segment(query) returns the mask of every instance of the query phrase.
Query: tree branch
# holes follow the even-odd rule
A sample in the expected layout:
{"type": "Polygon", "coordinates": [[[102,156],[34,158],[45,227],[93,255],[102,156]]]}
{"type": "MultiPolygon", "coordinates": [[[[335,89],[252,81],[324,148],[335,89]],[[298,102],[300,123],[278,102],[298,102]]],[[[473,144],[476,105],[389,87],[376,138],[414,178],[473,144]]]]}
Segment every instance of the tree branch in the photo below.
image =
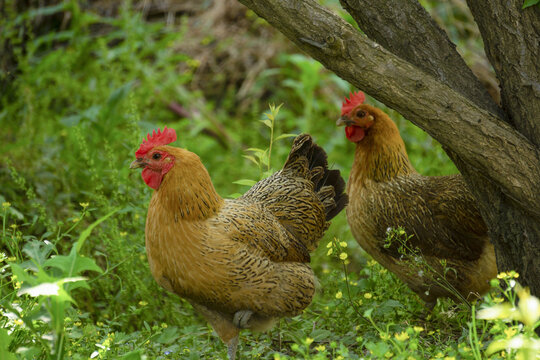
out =
{"type": "Polygon", "coordinates": [[[414,66],[391,53],[362,35],[348,23],[312,0],[239,0],[265,19],[315,59],[344,79],[395,109],[426,131],[444,146],[451,149],[468,164],[476,168],[497,184],[508,196],[516,200],[525,208],[540,214],[540,205],[537,201],[538,191],[540,187],[540,161],[536,148],[519,133],[492,114],[480,108],[468,99],[414,66]]]}
{"type": "Polygon", "coordinates": [[[364,33],[371,39],[375,41],[394,54],[420,68],[451,88],[472,100],[478,106],[503,118],[503,113],[464,61],[449,38],[444,30],[440,28],[430,15],[417,1],[405,0],[381,1],[375,0],[340,0],[343,7],[350,13],[364,33]]]}
{"type": "Polygon", "coordinates": [[[540,9],[537,5],[521,10],[523,0],[504,1],[498,0],[466,0],[482,35],[487,55],[494,68],[501,85],[501,97],[504,110],[508,113],[514,126],[534,144],[540,147],[540,126],[537,121],[540,111],[540,9]]]}

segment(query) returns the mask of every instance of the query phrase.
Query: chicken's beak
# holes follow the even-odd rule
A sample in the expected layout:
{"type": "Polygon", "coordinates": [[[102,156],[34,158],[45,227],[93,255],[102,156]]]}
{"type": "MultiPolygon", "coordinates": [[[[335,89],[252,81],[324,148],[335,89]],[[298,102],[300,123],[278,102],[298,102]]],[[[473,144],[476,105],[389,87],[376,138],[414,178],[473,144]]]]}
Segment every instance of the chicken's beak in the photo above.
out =
{"type": "Polygon", "coordinates": [[[337,120],[336,125],[337,126],[350,126],[355,124],[355,122],[345,115],[343,115],[337,120]]]}
{"type": "Polygon", "coordinates": [[[144,159],[141,158],[137,159],[131,163],[129,168],[132,169],[134,169],[144,167],[147,165],[143,160],[144,159]]]}

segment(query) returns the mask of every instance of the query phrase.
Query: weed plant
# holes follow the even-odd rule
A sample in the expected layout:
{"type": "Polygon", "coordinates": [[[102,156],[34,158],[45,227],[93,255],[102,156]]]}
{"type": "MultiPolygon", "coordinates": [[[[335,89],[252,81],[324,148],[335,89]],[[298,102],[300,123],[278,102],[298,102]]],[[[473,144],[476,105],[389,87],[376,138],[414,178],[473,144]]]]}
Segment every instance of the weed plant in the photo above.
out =
{"type": "MultiPolygon", "coordinates": [[[[226,358],[226,351],[213,332],[185,301],[159,288],[151,277],[144,248],[144,223],[151,191],[128,167],[143,136],[155,127],[172,126],[180,136],[177,144],[198,153],[222,196],[235,196],[282,165],[290,149],[290,135],[309,131],[328,153],[330,163],[347,177],[355,148],[335,126],[342,97],[350,90],[347,84],[301,54],[284,54],[255,86],[272,89],[271,103],[282,104],[265,113],[267,102],[257,104],[247,113],[236,112],[234,97],[217,102],[188,87],[197,62],[171,49],[190,33],[186,27],[172,28],[160,23],[147,23],[124,2],[116,18],[101,17],[80,8],[75,0],[21,14],[6,13],[0,36],[12,44],[19,67],[16,74],[0,74],[3,79],[14,78],[6,93],[0,94],[0,216],[2,220],[0,250],[0,359],[175,359],[226,358]],[[63,31],[32,35],[31,26],[34,17],[69,11],[71,19],[63,31]],[[173,102],[189,110],[190,117],[182,119],[169,108],[173,102]],[[23,24],[29,31],[18,31],[23,24]]],[[[501,358],[537,359],[538,300],[516,285],[517,274],[502,274],[483,304],[472,304],[473,309],[444,300],[428,313],[418,298],[393,275],[366,256],[352,238],[343,213],[337,216],[311,261],[321,284],[312,305],[300,316],[282,320],[273,330],[262,334],[242,333],[239,358],[290,359],[462,359],[501,358]]],[[[368,98],[370,103],[383,107],[398,123],[412,162],[421,173],[435,176],[456,171],[437,143],[389,109],[368,98]]]]}

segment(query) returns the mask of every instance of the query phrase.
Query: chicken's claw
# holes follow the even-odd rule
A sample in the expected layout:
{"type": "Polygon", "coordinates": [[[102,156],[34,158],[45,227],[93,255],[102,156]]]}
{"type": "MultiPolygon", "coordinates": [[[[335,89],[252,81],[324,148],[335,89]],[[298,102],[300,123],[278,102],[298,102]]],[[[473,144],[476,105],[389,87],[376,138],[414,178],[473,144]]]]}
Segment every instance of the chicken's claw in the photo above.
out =
{"type": "Polygon", "coordinates": [[[245,329],[250,327],[249,322],[253,314],[253,311],[249,310],[242,310],[235,313],[233,319],[233,324],[237,327],[241,329],[245,329]]]}

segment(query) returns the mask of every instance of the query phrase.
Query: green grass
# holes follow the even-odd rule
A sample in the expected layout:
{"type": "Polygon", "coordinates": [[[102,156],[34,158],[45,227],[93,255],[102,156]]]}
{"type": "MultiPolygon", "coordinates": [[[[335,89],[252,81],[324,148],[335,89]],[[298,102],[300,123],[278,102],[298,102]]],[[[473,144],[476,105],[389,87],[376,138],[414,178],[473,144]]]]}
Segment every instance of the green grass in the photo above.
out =
{"type": "MultiPolygon", "coordinates": [[[[207,167],[220,194],[228,197],[248,190],[248,186],[236,183],[241,179],[259,179],[266,171],[279,169],[290,148],[291,138],[274,141],[271,159],[260,167],[245,157],[247,148],[267,149],[272,135],[263,122],[269,103],[282,105],[272,127],[274,138],[287,133],[310,132],[329,154],[329,162],[348,176],[355,147],[345,139],[343,129],[334,127],[342,98],[350,89],[348,85],[313,61],[300,54],[283,54],[258,80],[255,87],[272,89],[269,100],[254,102],[248,112],[237,112],[233,95],[226,99],[205,99],[201,92],[188,87],[198,63],[172,49],[189,34],[189,29],[173,29],[160,23],[148,24],[125,6],[117,18],[109,19],[82,11],[73,0],[43,11],[71,10],[73,17],[68,27],[60,32],[30,37],[23,46],[16,26],[32,17],[9,14],[0,36],[13,42],[20,68],[11,87],[0,98],[0,184],[0,216],[2,223],[0,256],[0,358],[47,359],[119,359],[225,358],[227,352],[211,329],[184,300],[159,288],[150,275],[144,247],[144,223],[151,190],[128,167],[141,140],[149,130],[166,125],[175,129],[180,136],[176,144],[196,152],[207,167]],[[192,111],[192,117],[181,119],[166,107],[173,101],[192,111]],[[226,148],[206,130],[220,131],[218,125],[227,132],[226,148]],[[111,30],[99,35],[90,30],[95,24],[104,24],[111,30]]],[[[442,300],[430,315],[416,296],[398,279],[373,261],[355,244],[343,213],[336,217],[311,261],[321,285],[312,304],[301,316],[282,320],[273,330],[263,334],[241,333],[240,358],[358,359],[363,358],[449,358],[480,359],[492,339],[502,340],[524,334],[537,341],[532,332],[533,324],[521,329],[516,322],[474,320],[467,307],[442,300]]],[[[413,163],[420,172],[431,176],[457,172],[436,141],[389,109],[384,108],[396,119],[413,163]]],[[[504,294],[510,303],[515,303],[515,294],[508,290],[504,294]]],[[[487,305],[500,302],[498,295],[488,296],[487,305]]],[[[370,103],[385,107],[368,98],[370,103]]]]}

